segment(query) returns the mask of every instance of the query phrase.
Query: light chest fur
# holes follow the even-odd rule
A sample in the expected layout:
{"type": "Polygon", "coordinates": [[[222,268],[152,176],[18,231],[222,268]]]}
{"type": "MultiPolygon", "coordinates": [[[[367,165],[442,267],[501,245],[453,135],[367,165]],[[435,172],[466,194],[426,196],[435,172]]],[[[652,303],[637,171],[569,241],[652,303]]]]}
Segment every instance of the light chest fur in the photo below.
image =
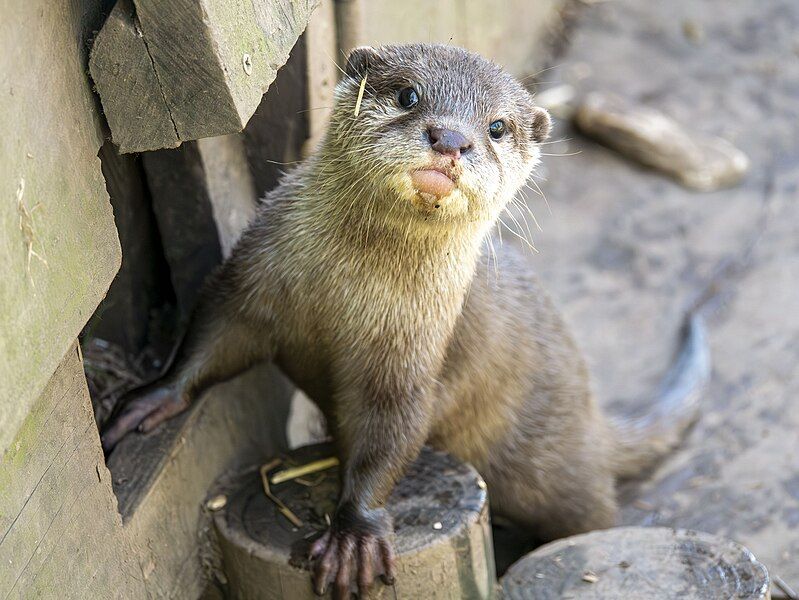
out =
{"type": "Polygon", "coordinates": [[[480,252],[482,231],[476,226],[458,231],[436,224],[421,223],[404,231],[386,226],[377,214],[370,217],[367,209],[360,218],[343,219],[332,208],[326,216],[328,201],[340,206],[341,198],[327,199],[315,195],[315,189],[303,189],[297,198],[270,197],[261,207],[255,228],[261,236],[260,252],[249,257],[249,272],[260,292],[260,305],[273,315],[276,361],[298,384],[324,404],[336,391],[338,373],[366,369],[377,363],[388,372],[399,373],[413,367],[434,372],[440,370],[445,347],[450,343],[480,252]]]}

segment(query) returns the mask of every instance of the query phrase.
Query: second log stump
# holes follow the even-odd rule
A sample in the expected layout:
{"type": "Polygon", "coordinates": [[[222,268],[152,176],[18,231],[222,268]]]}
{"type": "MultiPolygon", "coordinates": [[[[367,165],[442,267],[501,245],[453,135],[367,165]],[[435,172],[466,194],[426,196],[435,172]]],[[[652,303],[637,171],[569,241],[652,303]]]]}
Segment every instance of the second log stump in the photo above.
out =
{"type": "MultiPolygon", "coordinates": [[[[492,543],[485,484],[473,468],[444,453],[425,448],[392,493],[387,507],[394,520],[397,559],[396,582],[392,589],[377,581],[369,597],[377,599],[484,599],[494,597],[496,587],[492,543]]],[[[302,525],[293,524],[265,494],[260,473],[253,469],[229,485],[223,485],[213,493],[225,496],[226,504],[213,516],[231,596],[240,599],[311,600],[317,598],[313,593],[306,555],[309,542],[326,529],[326,516],[334,512],[338,491],[338,469],[334,467],[290,481],[270,485],[270,492],[288,507],[302,525]]],[[[330,444],[319,444],[298,449],[286,455],[281,465],[271,470],[270,476],[282,469],[304,465],[334,455],[330,444]]]]}
{"type": "Polygon", "coordinates": [[[769,577],[766,568],[744,547],[734,542],[705,533],[667,528],[620,527],[569,537],[540,547],[515,563],[501,579],[504,600],[557,600],[571,598],[585,600],[617,600],[634,598],[638,600],[769,600],[769,577]]]}

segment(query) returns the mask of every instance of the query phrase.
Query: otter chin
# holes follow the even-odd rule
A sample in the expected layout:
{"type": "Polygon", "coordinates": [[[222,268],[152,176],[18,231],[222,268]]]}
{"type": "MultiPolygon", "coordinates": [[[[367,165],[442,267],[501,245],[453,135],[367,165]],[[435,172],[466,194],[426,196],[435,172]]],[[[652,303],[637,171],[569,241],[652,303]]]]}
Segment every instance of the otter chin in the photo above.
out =
{"type": "Polygon", "coordinates": [[[411,181],[413,186],[417,192],[439,198],[449,195],[455,189],[456,185],[452,178],[443,172],[435,169],[425,169],[416,171],[411,174],[411,181]]]}

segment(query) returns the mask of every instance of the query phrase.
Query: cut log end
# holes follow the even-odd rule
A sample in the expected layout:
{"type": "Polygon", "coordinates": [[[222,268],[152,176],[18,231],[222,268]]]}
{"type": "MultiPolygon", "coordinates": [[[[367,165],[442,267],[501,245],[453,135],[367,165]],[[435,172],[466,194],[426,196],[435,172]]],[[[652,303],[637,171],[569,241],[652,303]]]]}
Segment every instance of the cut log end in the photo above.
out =
{"type": "MultiPolygon", "coordinates": [[[[425,449],[393,491],[387,507],[393,518],[396,532],[397,574],[393,590],[376,582],[369,598],[415,598],[478,599],[495,597],[495,574],[485,486],[474,469],[444,453],[425,449]]],[[[327,520],[334,510],[338,493],[338,468],[330,469],[271,486],[270,490],[303,524],[298,527],[265,495],[258,469],[251,470],[231,484],[220,485],[209,496],[226,495],[226,505],[213,515],[231,596],[235,598],[315,599],[306,557],[308,545],[326,528],[327,520]]],[[[286,455],[280,468],[302,465],[334,455],[332,447],[327,443],[299,448],[286,455]]]]}
{"type": "Polygon", "coordinates": [[[622,527],[570,537],[548,544],[527,555],[512,566],[501,580],[503,598],[509,600],[534,598],[542,600],[568,598],[613,600],[624,598],[653,599],[710,600],[734,598],[769,600],[769,578],[766,568],[744,547],[736,543],[704,533],[666,528],[622,527]]]}

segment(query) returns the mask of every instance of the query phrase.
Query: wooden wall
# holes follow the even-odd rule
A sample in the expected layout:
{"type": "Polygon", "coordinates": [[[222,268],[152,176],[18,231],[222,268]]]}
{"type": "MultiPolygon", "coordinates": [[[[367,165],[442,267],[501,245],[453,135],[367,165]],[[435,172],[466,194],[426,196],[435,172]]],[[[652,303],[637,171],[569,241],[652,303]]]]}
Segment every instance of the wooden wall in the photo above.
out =
{"type": "MultiPolygon", "coordinates": [[[[265,367],[214,391],[179,425],[184,427],[149,472],[135,496],[118,486],[125,476],[114,478],[106,467],[76,338],[102,302],[90,333],[135,350],[149,343],[149,312],[161,304],[175,301],[179,268],[195,263],[206,269],[219,262],[251,214],[258,194],[244,135],[238,134],[192,142],[179,150],[199,196],[208,203],[215,252],[205,264],[190,255],[170,265],[163,247],[164,235],[174,233],[182,223],[169,222],[167,188],[157,181],[167,163],[153,156],[122,155],[108,141],[109,132],[87,68],[92,41],[113,3],[97,0],[51,3],[40,0],[7,0],[0,5],[0,189],[6,201],[0,204],[0,598],[96,598],[199,597],[205,584],[198,537],[204,518],[202,503],[208,484],[237,460],[256,460],[285,443],[284,425],[290,391],[276,370],[265,367]],[[114,280],[124,252],[125,266],[114,280]]],[[[262,41],[286,59],[313,3],[293,4],[294,29],[262,41]]],[[[306,135],[301,126],[293,140],[281,139],[277,152],[298,156],[306,135]]],[[[195,295],[201,276],[184,288],[186,298],[195,295]]],[[[250,5],[262,11],[275,3],[258,0],[250,5]]],[[[184,238],[198,234],[182,222],[184,238]]],[[[184,217],[198,207],[184,204],[184,217]]],[[[280,60],[263,67],[277,71],[280,60]]],[[[292,104],[272,102],[286,111],[292,104]]],[[[262,88],[252,107],[260,106],[262,88]]],[[[188,179],[176,183],[181,193],[188,179]]],[[[274,174],[258,175],[274,181],[274,174]]]]}

